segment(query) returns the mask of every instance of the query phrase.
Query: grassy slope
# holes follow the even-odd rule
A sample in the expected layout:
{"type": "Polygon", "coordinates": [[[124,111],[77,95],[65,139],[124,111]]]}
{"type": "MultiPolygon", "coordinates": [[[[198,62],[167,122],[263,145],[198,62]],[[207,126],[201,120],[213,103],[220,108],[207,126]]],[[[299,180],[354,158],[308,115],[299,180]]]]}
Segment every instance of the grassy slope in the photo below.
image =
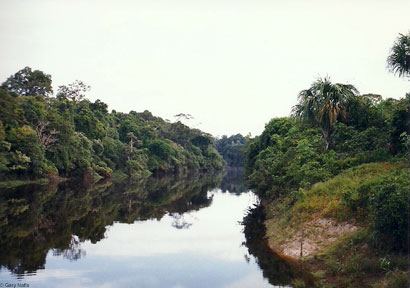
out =
{"type": "Polygon", "coordinates": [[[320,286],[327,287],[407,287],[407,277],[405,271],[407,267],[407,256],[385,251],[381,248],[375,249],[373,243],[369,217],[367,211],[359,209],[352,211],[343,199],[343,195],[351,189],[364,184],[376,184],[379,178],[405,170],[409,171],[405,163],[383,163],[366,164],[346,170],[337,176],[325,182],[316,184],[309,190],[301,190],[293,195],[285,197],[270,203],[264,203],[267,219],[265,223],[270,247],[275,250],[283,251],[290,242],[292,238],[299,243],[302,229],[305,241],[313,238],[317,245],[316,250],[303,260],[319,278],[320,286]],[[314,226],[324,219],[330,219],[333,226],[341,227],[343,233],[329,234],[326,226],[321,230],[314,226]],[[342,227],[353,227],[356,229],[343,231],[342,227]]]}

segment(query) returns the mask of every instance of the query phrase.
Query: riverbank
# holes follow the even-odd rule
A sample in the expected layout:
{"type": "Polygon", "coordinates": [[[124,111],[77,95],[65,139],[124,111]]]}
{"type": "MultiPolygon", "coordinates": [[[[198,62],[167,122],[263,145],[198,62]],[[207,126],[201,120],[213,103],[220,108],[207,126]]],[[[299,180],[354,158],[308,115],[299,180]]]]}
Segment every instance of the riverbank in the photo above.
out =
{"type": "Polygon", "coordinates": [[[53,183],[58,183],[66,181],[76,181],[86,186],[90,186],[95,185],[101,182],[109,182],[118,183],[127,181],[128,183],[135,184],[145,181],[151,177],[157,178],[166,177],[174,177],[177,179],[189,178],[195,175],[205,175],[209,174],[211,175],[220,173],[224,170],[214,170],[207,172],[193,170],[182,173],[158,173],[154,174],[149,171],[141,171],[130,176],[120,170],[114,170],[108,177],[104,177],[95,172],[87,172],[77,176],[69,177],[62,177],[55,174],[48,174],[47,177],[43,177],[35,179],[19,178],[0,181],[0,188],[6,189],[7,188],[15,188],[21,186],[33,184],[40,185],[47,185],[53,183]]]}
{"type": "Polygon", "coordinates": [[[269,247],[280,254],[296,259],[307,266],[315,276],[319,287],[408,287],[407,272],[408,267],[407,254],[401,249],[396,249],[392,243],[385,244],[376,239],[374,220],[376,216],[372,214],[372,205],[376,205],[373,187],[396,187],[408,189],[407,182],[402,180],[409,176],[409,167],[404,163],[397,163],[381,162],[361,165],[347,170],[327,181],[318,183],[308,190],[301,189],[295,193],[281,197],[272,201],[262,201],[266,218],[264,222],[266,229],[266,237],[269,247]]]}

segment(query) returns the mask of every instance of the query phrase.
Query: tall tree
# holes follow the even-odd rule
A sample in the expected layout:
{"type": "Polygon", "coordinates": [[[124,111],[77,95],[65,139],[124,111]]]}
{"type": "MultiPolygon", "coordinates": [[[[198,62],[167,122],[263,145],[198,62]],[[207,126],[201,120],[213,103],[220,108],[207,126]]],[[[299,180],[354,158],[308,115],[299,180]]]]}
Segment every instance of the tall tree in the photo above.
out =
{"type": "Polygon", "coordinates": [[[399,34],[399,36],[394,43],[392,48],[390,54],[387,59],[387,64],[390,71],[394,73],[399,75],[399,77],[410,77],[410,30],[407,35],[399,34]]]}
{"type": "Polygon", "coordinates": [[[53,92],[51,84],[52,84],[51,76],[42,72],[43,71],[36,70],[32,71],[31,67],[25,67],[13,75],[12,75],[2,84],[2,88],[10,92],[15,93],[21,96],[32,96],[37,95],[46,96],[50,96],[53,92]]]}
{"type": "Polygon", "coordinates": [[[298,104],[293,107],[293,112],[296,117],[300,118],[304,118],[312,121],[322,128],[322,136],[326,143],[326,150],[328,150],[330,144],[333,125],[337,121],[347,121],[347,116],[346,105],[349,99],[358,95],[357,89],[352,85],[348,84],[332,83],[328,77],[323,78],[325,79],[320,78],[312,84],[310,88],[300,92],[298,96],[298,104]]]}
{"type": "Polygon", "coordinates": [[[90,90],[91,86],[87,85],[83,82],[79,80],[77,80],[72,83],[67,85],[65,85],[59,86],[57,94],[57,97],[65,97],[69,99],[75,104],[76,104],[85,98],[85,94],[84,93],[90,90]]]}

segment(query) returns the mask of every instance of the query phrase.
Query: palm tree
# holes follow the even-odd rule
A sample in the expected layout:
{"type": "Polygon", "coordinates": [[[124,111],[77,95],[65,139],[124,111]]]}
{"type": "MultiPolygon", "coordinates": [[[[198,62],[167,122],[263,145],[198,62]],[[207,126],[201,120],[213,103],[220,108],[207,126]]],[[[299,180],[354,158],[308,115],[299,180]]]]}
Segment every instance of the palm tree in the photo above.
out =
{"type": "Polygon", "coordinates": [[[326,150],[328,150],[330,144],[333,125],[337,120],[345,122],[347,119],[346,104],[349,99],[358,95],[358,91],[353,85],[336,83],[334,85],[327,76],[324,79],[320,78],[313,83],[309,89],[301,91],[298,96],[298,104],[293,107],[293,114],[298,118],[306,119],[312,121],[321,127],[322,131],[322,136],[326,143],[326,150]]]}
{"type": "Polygon", "coordinates": [[[391,52],[387,59],[387,63],[389,70],[395,74],[397,74],[401,77],[406,76],[410,77],[410,30],[407,35],[399,34],[399,36],[391,49],[391,52]]]}

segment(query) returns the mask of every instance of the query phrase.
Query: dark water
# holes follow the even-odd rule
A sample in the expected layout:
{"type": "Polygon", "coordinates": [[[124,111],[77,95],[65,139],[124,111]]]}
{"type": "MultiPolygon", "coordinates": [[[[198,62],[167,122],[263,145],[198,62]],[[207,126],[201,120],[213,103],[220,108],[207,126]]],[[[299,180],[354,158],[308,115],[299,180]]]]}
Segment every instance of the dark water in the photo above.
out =
{"type": "Polygon", "coordinates": [[[250,225],[245,239],[241,222],[248,211],[257,201],[257,197],[244,186],[240,171],[229,169],[225,175],[198,175],[181,179],[172,178],[150,179],[141,183],[101,183],[87,187],[77,181],[44,186],[34,185],[21,186],[15,189],[2,189],[0,196],[0,285],[12,284],[28,287],[270,287],[290,284],[295,276],[294,268],[271,254],[265,254],[260,234],[250,225]]]}

